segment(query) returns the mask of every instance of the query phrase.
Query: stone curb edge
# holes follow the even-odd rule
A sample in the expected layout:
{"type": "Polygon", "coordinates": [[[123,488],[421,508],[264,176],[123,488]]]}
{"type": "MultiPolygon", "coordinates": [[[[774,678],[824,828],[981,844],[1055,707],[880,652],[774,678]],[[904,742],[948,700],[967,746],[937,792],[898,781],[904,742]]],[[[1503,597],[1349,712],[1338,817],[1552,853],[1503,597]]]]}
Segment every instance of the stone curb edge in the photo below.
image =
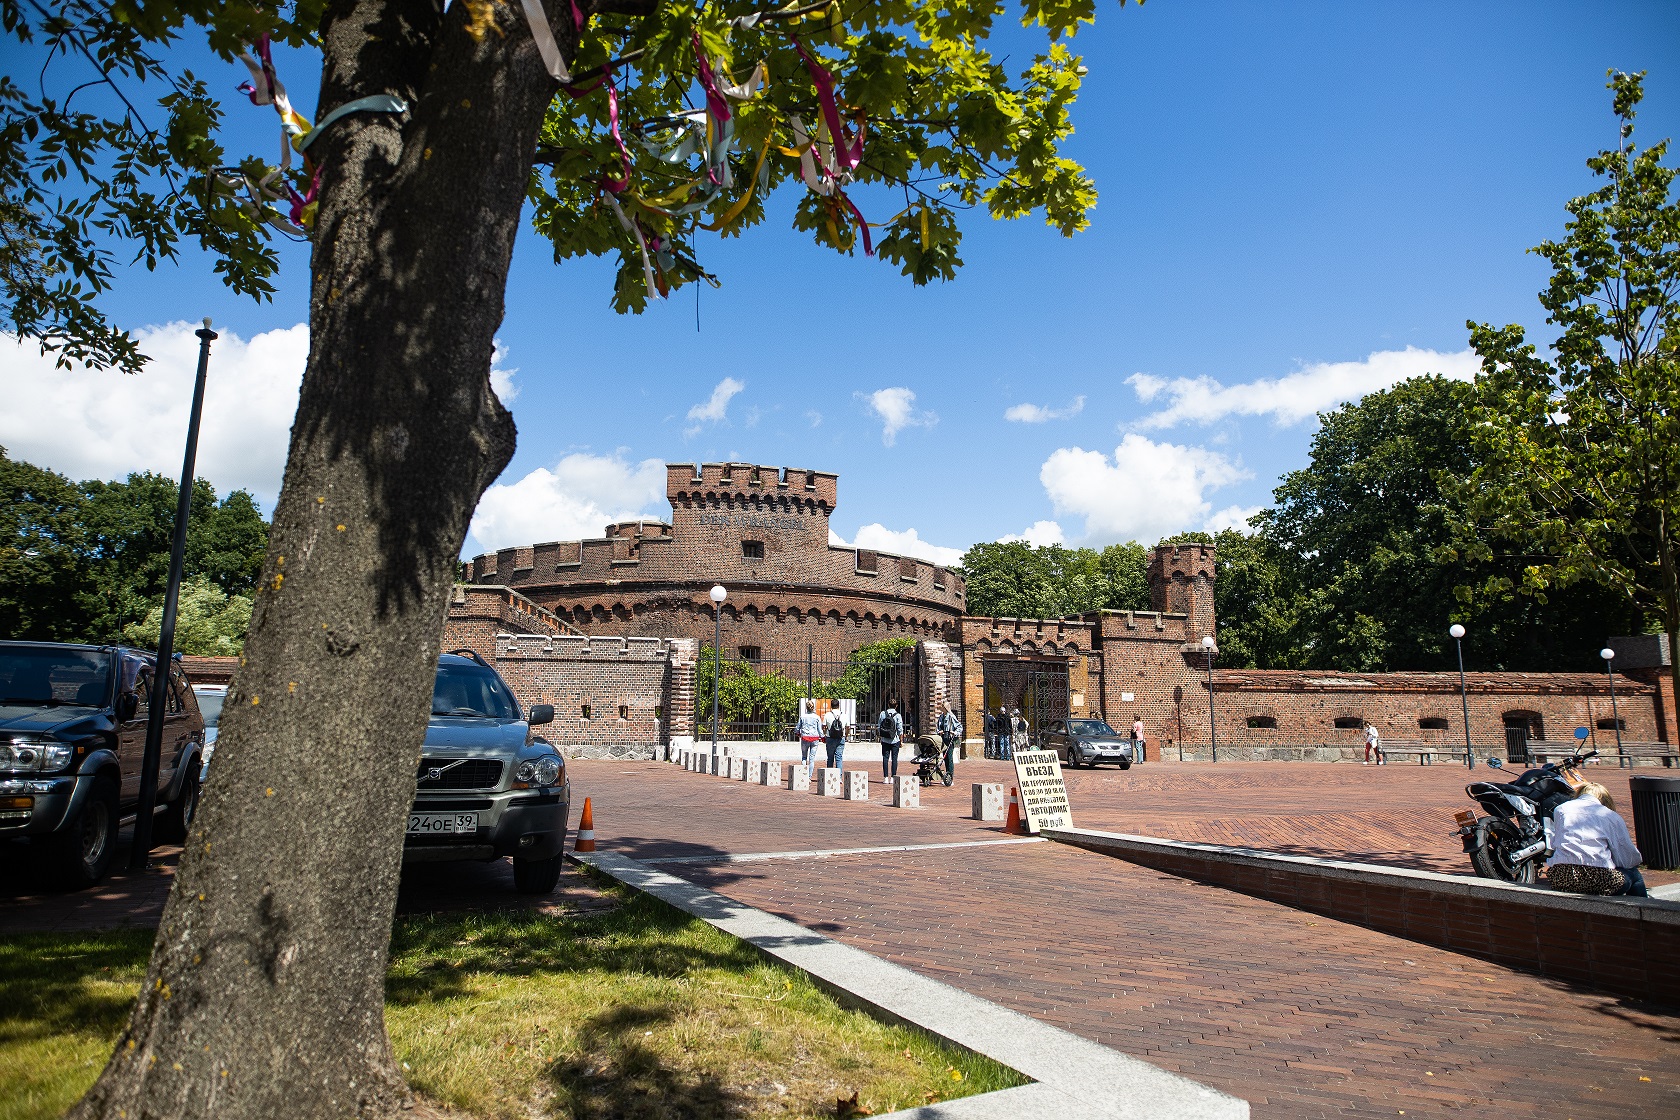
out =
{"type": "Polygon", "coordinates": [[[567,857],[694,916],[751,945],[767,957],[801,972],[842,1001],[886,1021],[911,1026],[943,1041],[986,1056],[1030,1078],[1034,1084],[891,1113],[892,1120],[1016,1120],[1025,1113],[1039,1120],[1248,1120],[1249,1103],[930,978],[630,858],[606,851],[567,857]]]}

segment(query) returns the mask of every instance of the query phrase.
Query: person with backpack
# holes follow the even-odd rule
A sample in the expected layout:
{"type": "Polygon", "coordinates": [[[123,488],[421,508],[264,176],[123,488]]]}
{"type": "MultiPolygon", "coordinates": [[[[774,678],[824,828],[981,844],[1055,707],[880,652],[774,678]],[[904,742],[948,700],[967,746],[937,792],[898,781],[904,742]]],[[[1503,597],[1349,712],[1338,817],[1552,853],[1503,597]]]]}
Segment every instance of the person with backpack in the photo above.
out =
{"type": "Polygon", "coordinates": [[[956,755],[958,744],[962,741],[963,725],[947,700],[935,725],[942,738],[945,758],[945,769],[943,784],[948,787],[952,785],[954,781],[956,755]]]}
{"type": "Polygon", "coordinates": [[[1007,709],[1000,706],[995,716],[996,734],[995,759],[1006,760],[1012,757],[1011,744],[1011,736],[1012,722],[1007,713],[1007,709]]]}
{"type": "Polygon", "coordinates": [[[888,782],[897,775],[898,760],[904,726],[902,717],[897,710],[897,698],[891,698],[878,717],[878,739],[881,749],[884,782],[888,782]]]}
{"type": "Polygon", "coordinates": [[[832,712],[826,728],[826,744],[827,764],[830,769],[841,769],[845,743],[846,727],[840,711],[837,706],[832,712]]]}

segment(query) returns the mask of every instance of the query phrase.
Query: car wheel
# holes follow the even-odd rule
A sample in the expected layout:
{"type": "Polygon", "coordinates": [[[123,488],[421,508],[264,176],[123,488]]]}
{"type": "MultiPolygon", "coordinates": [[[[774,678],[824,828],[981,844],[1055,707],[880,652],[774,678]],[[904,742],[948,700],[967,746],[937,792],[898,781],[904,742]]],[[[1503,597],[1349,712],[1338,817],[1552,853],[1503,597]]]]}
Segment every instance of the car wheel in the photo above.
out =
{"type": "Polygon", "coordinates": [[[1079,757],[1076,751],[1070,748],[1066,752],[1066,764],[1069,769],[1078,769],[1080,766],[1079,757]]]}
{"type": "Polygon", "coordinates": [[[184,844],[197,811],[200,795],[197,763],[183,776],[181,791],[156,820],[154,826],[154,836],[159,842],[171,844],[184,844]]]}
{"type": "Polygon", "coordinates": [[[1122,759],[1119,764],[1120,769],[1124,771],[1130,769],[1132,765],[1132,761],[1122,759]]]}
{"type": "Polygon", "coordinates": [[[48,866],[53,879],[67,889],[82,889],[96,884],[106,876],[115,855],[119,817],[118,791],[115,781],[102,776],[94,779],[93,785],[76,818],[65,823],[48,841],[48,866]]]}
{"type": "Polygon", "coordinates": [[[563,855],[558,854],[550,858],[538,860],[514,860],[514,875],[516,891],[523,894],[544,895],[551,893],[556,886],[562,869],[563,855]]]}

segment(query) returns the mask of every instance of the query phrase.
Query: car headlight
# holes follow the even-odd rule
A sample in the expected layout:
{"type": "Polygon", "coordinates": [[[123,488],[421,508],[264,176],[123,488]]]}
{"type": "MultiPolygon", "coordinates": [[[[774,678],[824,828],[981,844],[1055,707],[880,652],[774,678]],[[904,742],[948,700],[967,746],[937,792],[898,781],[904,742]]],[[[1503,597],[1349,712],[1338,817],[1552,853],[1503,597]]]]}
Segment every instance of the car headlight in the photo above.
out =
{"type": "Polygon", "coordinates": [[[555,783],[564,767],[560,757],[552,755],[545,755],[533,759],[529,759],[519,764],[515,774],[518,781],[537,786],[548,786],[555,783]]]}
{"type": "Polygon", "coordinates": [[[71,745],[51,740],[39,740],[24,738],[14,738],[8,741],[0,741],[0,770],[50,772],[64,768],[71,761],[74,752],[71,745]]]}

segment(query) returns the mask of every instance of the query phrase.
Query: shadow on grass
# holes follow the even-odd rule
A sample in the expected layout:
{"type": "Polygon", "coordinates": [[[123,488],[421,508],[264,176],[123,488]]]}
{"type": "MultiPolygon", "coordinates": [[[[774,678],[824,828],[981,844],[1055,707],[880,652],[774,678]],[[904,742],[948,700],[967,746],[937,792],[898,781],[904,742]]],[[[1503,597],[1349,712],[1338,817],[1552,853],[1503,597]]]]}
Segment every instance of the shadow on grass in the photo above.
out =
{"type": "Polygon", "coordinates": [[[135,987],[143,978],[155,935],[151,930],[123,930],[81,934],[22,934],[0,939],[0,1046],[69,1032],[103,1037],[117,1034],[126,1022],[135,998],[135,987]]]}
{"type": "Polygon", "coordinates": [[[484,971],[502,976],[522,976],[536,972],[595,971],[675,979],[708,969],[748,970],[760,961],[752,946],[729,938],[726,949],[707,949],[680,935],[697,920],[648,896],[614,887],[623,904],[605,913],[558,919],[527,912],[509,911],[460,915],[435,915],[400,918],[394,927],[386,994],[388,1003],[402,1005],[469,994],[471,974],[484,971]]]}
{"type": "Polygon", "coordinates": [[[551,1068],[552,1083],[574,1120],[680,1120],[703,1117],[712,1120],[750,1115],[753,1102],[727,1087],[711,1072],[674,1069],[664,1064],[658,1054],[642,1042],[646,1032],[673,1018],[672,1010],[664,1005],[630,1005],[610,1009],[585,1021],[578,1030],[578,1055],[551,1068]]]}

